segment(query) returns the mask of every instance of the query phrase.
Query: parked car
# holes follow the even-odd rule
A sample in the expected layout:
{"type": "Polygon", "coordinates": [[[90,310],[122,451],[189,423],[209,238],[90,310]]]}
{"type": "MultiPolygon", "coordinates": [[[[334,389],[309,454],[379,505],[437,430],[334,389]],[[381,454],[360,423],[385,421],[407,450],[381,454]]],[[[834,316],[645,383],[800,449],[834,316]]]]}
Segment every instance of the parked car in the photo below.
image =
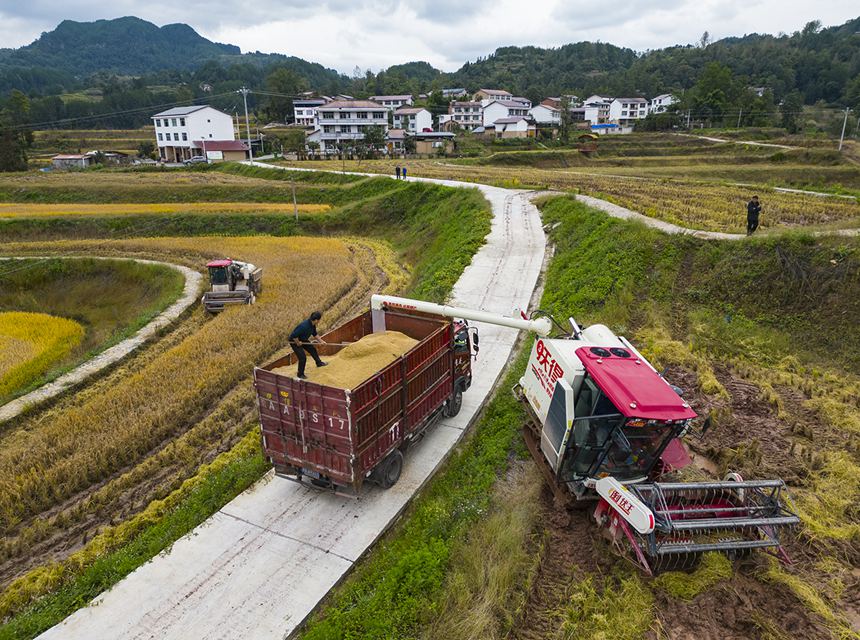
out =
{"type": "Polygon", "coordinates": [[[201,163],[208,163],[208,160],[206,156],[196,155],[184,161],[184,165],[191,165],[201,163]]]}

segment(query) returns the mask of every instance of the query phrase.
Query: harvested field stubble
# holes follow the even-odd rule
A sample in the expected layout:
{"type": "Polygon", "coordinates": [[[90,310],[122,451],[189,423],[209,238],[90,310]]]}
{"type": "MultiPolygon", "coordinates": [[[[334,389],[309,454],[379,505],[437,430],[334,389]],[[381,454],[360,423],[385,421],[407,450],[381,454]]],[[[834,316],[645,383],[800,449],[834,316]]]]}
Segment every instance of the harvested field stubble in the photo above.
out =
{"type": "MultiPolygon", "coordinates": [[[[6,218],[68,216],[97,216],[195,214],[218,214],[243,213],[292,215],[295,207],[289,203],[206,202],[204,203],[94,204],[36,204],[0,203],[0,218],[6,218]]],[[[301,213],[320,213],[328,211],[331,207],[325,204],[297,204],[296,209],[301,213]]]]}
{"type": "MultiPolygon", "coordinates": [[[[344,347],[334,355],[325,359],[327,366],[320,368],[309,362],[304,375],[310,382],[340,388],[353,389],[375,373],[380,371],[415,346],[418,341],[400,332],[394,331],[387,331],[368,335],[344,347]]],[[[297,377],[298,363],[273,369],[274,373],[290,377],[297,377]]]]}

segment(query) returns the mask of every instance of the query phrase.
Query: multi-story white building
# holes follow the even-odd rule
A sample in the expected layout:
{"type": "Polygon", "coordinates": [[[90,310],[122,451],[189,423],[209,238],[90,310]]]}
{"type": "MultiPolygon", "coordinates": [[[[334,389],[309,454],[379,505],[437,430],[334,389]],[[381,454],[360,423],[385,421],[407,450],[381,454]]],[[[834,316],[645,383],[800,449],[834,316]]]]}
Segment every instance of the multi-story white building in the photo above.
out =
{"type": "Polygon", "coordinates": [[[206,155],[205,146],[207,142],[220,142],[236,140],[232,117],[208,105],[198,105],[183,107],[175,107],[151,116],[155,126],[156,142],[160,157],[169,162],[181,162],[194,156],[206,155]]]}
{"type": "Polygon", "coordinates": [[[432,115],[430,111],[424,108],[408,107],[402,107],[393,112],[393,129],[403,129],[408,133],[413,134],[428,131],[432,131],[433,127],[432,115]]]}
{"type": "Polygon", "coordinates": [[[483,105],[482,114],[482,123],[484,127],[497,121],[502,118],[524,117],[529,115],[530,103],[527,105],[521,102],[505,100],[493,100],[488,103],[483,105]]]}
{"type": "Polygon", "coordinates": [[[349,101],[333,101],[317,108],[317,129],[309,139],[319,142],[321,152],[325,154],[336,153],[341,144],[355,142],[364,139],[364,132],[367,127],[374,126],[382,127],[387,133],[388,127],[388,114],[385,107],[376,102],[365,100],[353,100],[349,101]]]}
{"type": "Polygon", "coordinates": [[[545,101],[530,109],[529,112],[534,121],[540,124],[560,125],[561,121],[561,109],[551,106],[545,101]]]}
{"type": "Polygon", "coordinates": [[[615,98],[610,105],[609,119],[623,126],[633,124],[635,120],[643,119],[647,116],[648,108],[648,101],[643,98],[615,98]]]}
{"type": "Polygon", "coordinates": [[[670,94],[662,94],[653,98],[649,101],[648,108],[648,113],[662,113],[666,111],[668,107],[678,102],[677,98],[670,94]]]}
{"type": "Polygon", "coordinates": [[[370,100],[384,106],[390,110],[394,110],[406,106],[411,106],[413,103],[413,95],[392,95],[390,96],[371,96],[370,100]]]}
{"type": "Polygon", "coordinates": [[[324,97],[306,98],[293,100],[294,114],[294,120],[295,124],[300,126],[311,127],[315,126],[317,112],[317,108],[327,103],[331,99],[324,97]]]}
{"type": "Polygon", "coordinates": [[[450,122],[460,127],[471,129],[482,125],[482,106],[480,102],[464,101],[454,101],[449,104],[448,114],[440,114],[439,121],[440,128],[445,124],[450,122]]]}

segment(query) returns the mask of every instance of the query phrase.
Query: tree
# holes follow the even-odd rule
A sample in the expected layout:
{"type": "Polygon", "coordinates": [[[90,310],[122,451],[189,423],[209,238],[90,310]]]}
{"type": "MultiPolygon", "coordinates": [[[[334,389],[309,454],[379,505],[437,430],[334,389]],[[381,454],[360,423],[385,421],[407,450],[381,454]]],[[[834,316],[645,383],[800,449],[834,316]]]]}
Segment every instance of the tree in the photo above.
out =
{"type": "Polygon", "coordinates": [[[382,126],[374,125],[373,126],[369,126],[364,129],[364,137],[363,141],[364,145],[364,152],[370,157],[375,157],[376,153],[385,146],[385,130],[382,126]]]}
{"type": "Polygon", "coordinates": [[[276,144],[282,154],[290,153],[295,154],[297,159],[304,159],[306,156],[305,131],[298,129],[291,129],[284,133],[273,136],[276,144]]]}
{"type": "Polygon", "coordinates": [[[273,68],[266,77],[264,84],[266,93],[278,95],[268,95],[262,107],[263,113],[266,119],[285,122],[293,118],[293,97],[306,89],[305,81],[294,72],[286,67],[280,66],[273,68]]]}
{"type": "Polygon", "coordinates": [[[0,171],[6,172],[11,171],[25,171],[27,168],[27,158],[25,148],[21,141],[20,136],[17,131],[6,128],[7,129],[0,128],[0,171]]]}
{"type": "Polygon", "coordinates": [[[559,137],[563,143],[567,143],[569,140],[572,122],[571,105],[570,97],[566,95],[562,95],[559,102],[560,116],[559,137]]]}
{"type": "Polygon", "coordinates": [[[789,133],[796,133],[801,129],[799,125],[803,102],[799,93],[795,91],[786,96],[780,105],[781,122],[781,126],[785,128],[789,133]]]}
{"type": "Polygon", "coordinates": [[[406,135],[403,144],[405,153],[410,154],[414,154],[416,150],[416,142],[413,136],[406,135]]]}
{"type": "Polygon", "coordinates": [[[700,38],[699,43],[700,48],[706,48],[711,42],[711,38],[709,33],[706,29],[700,38]]]}
{"type": "Polygon", "coordinates": [[[142,141],[138,146],[138,156],[142,158],[147,158],[154,159],[155,153],[155,144],[151,141],[142,141]]]}

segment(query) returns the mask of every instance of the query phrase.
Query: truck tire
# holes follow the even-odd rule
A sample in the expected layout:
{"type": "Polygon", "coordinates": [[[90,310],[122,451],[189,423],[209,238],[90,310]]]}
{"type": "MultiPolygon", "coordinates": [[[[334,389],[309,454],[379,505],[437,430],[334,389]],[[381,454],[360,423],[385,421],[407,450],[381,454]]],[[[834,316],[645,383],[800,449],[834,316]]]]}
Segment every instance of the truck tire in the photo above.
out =
{"type": "Polygon", "coordinates": [[[399,479],[402,471],[403,461],[403,453],[399,450],[393,450],[385,459],[382,463],[379,472],[379,485],[384,489],[390,489],[399,479]]]}
{"type": "Polygon", "coordinates": [[[454,417],[459,413],[462,406],[462,390],[458,387],[445,404],[443,412],[446,417],[450,418],[454,417]]]}

